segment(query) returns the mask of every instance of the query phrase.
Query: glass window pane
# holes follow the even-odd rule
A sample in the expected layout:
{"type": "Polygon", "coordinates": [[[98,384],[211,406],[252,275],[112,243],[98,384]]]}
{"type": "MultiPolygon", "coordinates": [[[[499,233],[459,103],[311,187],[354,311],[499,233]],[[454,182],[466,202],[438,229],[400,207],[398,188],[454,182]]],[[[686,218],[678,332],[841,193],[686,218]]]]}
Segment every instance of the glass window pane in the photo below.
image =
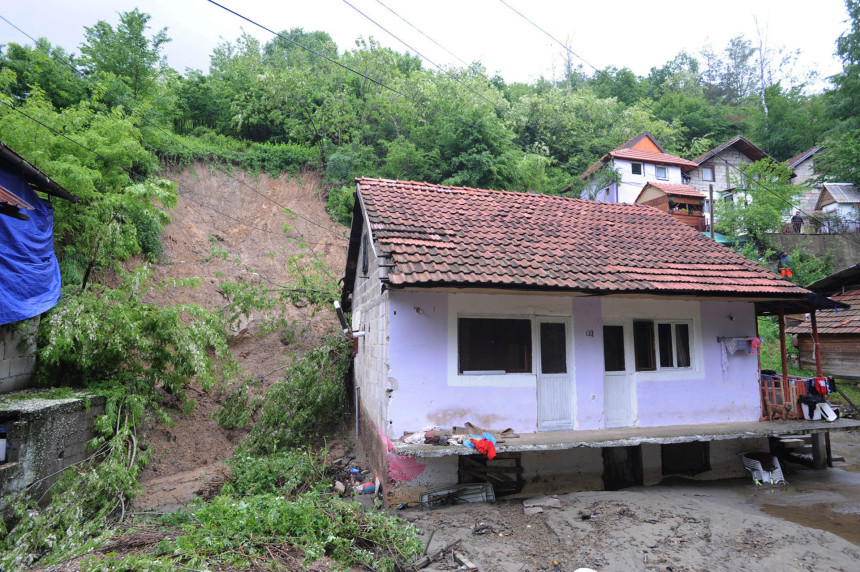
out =
{"type": "Polygon", "coordinates": [[[562,323],[540,323],[541,373],[550,374],[566,373],[566,346],[565,325],[562,323]]]}
{"type": "Polygon", "coordinates": [[[656,370],[656,364],[654,342],[654,330],[652,321],[633,321],[634,350],[636,371],[651,371],[656,370]]]}
{"type": "Polygon", "coordinates": [[[459,318],[458,323],[458,342],[459,372],[478,371],[489,371],[510,373],[532,372],[531,356],[532,352],[530,319],[459,318]]]}
{"type": "Polygon", "coordinates": [[[638,163],[633,163],[631,164],[632,170],[632,174],[637,175],[641,175],[642,173],[642,164],[638,163]]]}
{"type": "Polygon", "coordinates": [[[603,329],[604,360],[605,364],[605,371],[625,371],[624,337],[623,326],[613,325],[605,325],[603,329]]]}
{"type": "Polygon", "coordinates": [[[672,340],[672,324],[658,324],[658,336],[660,363],[660,367],[674,367],[674,354],[672,340]]]}
{"type": "Polygon", "coordinates": [[[656,169],[656,177],[659,179],[666,179],[668,178],[667,173],[667,167],[663,166],[657,166],[656,169]]]}
{"type": "Polygon", "coordinates": [[[676,342],[677,348],[677,362],[678,367],[690,367],[691,363],[690,356],[689,329],[688,324],[676,324],[675,327],[676,342]]]}

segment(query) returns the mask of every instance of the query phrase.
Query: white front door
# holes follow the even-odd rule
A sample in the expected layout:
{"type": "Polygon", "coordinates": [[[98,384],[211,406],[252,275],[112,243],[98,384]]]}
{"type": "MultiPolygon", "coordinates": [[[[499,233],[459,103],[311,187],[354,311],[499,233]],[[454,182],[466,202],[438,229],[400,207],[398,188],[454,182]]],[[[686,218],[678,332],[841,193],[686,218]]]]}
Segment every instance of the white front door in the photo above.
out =
{"type": "Polygon", "coordinates": [[[568,361],[569,349],[569,332],[566,320],[537,319],[536,361],[538,374],[537,379],[538,431],[573,429],[573,389],[568,361]]]}
{"type": "Polygon", "coordinates": [[[627,334],[625,326],[608,324],[603,326],[604,366],[604,420],[606,428],[633,426],[635,421],[635,387],[632,373],[629,369],[629,364],[632,360],[627,357],[627,334]]]}

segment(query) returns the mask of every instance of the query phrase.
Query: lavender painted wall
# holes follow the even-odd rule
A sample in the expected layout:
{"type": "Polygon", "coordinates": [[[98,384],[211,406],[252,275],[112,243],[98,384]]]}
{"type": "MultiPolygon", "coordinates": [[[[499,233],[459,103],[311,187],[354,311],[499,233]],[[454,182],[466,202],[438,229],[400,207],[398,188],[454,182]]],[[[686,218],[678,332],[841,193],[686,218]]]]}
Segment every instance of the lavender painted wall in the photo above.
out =
{"type": "Polygon", "coordinates": [[[725,357],[726,373],[724,377],[722,365],[722,347],[717,341],[718,336],[745,337],[755,335],[755,311],[751,302],[701,302],[702,342],[705,375],[704,379],[643,382],[639,384],[639,425],[643,427],[692,423],[715,423],[737,421],[757,421],[761,415],[761,404],[758,386],[758,362],[755,354],[738,353],[725,357]]]}
{"type": "Polygon", "coordinates": [[[577,409],[576,428],[582,430],[602,428],[603,406],[603,351],[601,305],[600,298],[581,297],[572,299],[572,309],[574,317],[574,333],[575,385],[577,409]],[[586,334],[591,330],[592,336],[586,334]]]}
{"type": "Polygon", "coordinates": [[[462,425],[468,421],[481,426],[497,428],[513,427],[516,431],[529,432],[535,431],[537,405],[535,387],[449,386],[447,369],[448,349],[448,294],[391,291],[389,306],[389,385],[392,389],[388,405],[389,417],[389,436],[397,438],[407,431],[417,431],[427,426],[437,425],[447,427],[462,425]]]}
{"type": "Polygon", "coordinates": [[[659,426],[663,425],[752,421],[759,420],[761,410],[758,383],[757,357],[753,354],[737,353],[726,357],[726,373],[724,377],[721,362],[721,345],[717,341],[718,336],[739,337],[755,336],[755,320],[753,304],[745,302],[700,302],[702,332],[701,349],[703,353],[704,378],[661,381],[640,381],[637,387],[639,419],[639,426],[659,426]]]}
{"type": "Polygon", "coordinates": [[[433,425],[448,427],[469,422],[492,428],[512,427],[517,432],[534,432],[537,426],[537,385],[526,376],[502,376],[498,379],[452,377],[452,354],[457,314],[481,313],[492,307],[501,314],[572,316],[573,363],[571,380],[575,393],[574,428],[581,430],[604,429],[603,322],[631,324],[634,318],[690,321],[693,365],[689,370],[634,372],[632,354],[627,359],[636,412],[633,425],[652,426],[757,420],[760,414],[756,357],[745,353],[726,357],[726,376],[722,373],[720,336],[752,337],[756,329],[752,303],[640,299],[490,295],[409,292],[389,291],[386,386],[384,431],[391,439],[433,425]]]}

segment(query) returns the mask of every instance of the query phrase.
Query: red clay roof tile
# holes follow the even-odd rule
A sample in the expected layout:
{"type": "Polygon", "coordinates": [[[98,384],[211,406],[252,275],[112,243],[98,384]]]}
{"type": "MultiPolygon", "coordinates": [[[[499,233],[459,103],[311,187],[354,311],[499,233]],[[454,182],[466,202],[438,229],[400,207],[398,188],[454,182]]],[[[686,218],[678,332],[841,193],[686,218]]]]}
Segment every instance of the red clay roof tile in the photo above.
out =
{"type": "Polygon", "coordinates": [[[424,183],[362,178],[358,180],[358,189],[375,239],[381,250],[391,255],[390,284],[397,286],[515,286],[526,289],[560,289],[590,291],[683,293],[688,292],[725,296],[802,297],[807,291],[783,279],[662,212],[647,206],[596,202],[554,196],[442,186],[424,183]]]}

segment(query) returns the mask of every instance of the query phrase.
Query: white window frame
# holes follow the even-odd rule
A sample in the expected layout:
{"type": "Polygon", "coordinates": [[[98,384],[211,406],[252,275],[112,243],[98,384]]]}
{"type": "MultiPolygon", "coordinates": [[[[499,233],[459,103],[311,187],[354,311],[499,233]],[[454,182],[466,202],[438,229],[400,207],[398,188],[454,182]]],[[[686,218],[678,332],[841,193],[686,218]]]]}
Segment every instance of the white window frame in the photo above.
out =
{"type": "Polygon", "coordinates": [[[537,387],[539,348],[539,329],[536,325],[542,320],[563,320],[567,325],[566,332],[571,336],[568,340],[568,374],[573,380],[575,375],[573,328],[571,304],[569,298],[540,296],[473,294],[449,294],[447,329],[448,335],[447,368],[448,386],[515,387],[537,387]],[[528,373],[506,373],[496,372],[459,374],[458,318],[519,319],[531,320],[532,349],[532,371],[528,373]]]}
{"type": "Polygon", "coordinates": [[[655,165],[655,177],[659,180],[669,180],[669,175],[668,166],[655,165]],[[660,177],[660,169],[664,169],[664,176],[660,177]]]}
{"type": "Polygon", "coordinates": [[[715,182],[715,167],[711,166],[702,166],[702,180],[706,182],[715,182]],[[706,172],[710,172],[712,178],[707,178],[705,175],[706,172]]]}
{"type": "Polygon", "coordinates": [[[644,175],[644,167],[643,163],[635,162],[631,162],[631,174],[634,175],[640,176],[644,175]],[[639,168],[639,173],[635,173],[635,167],[638,166],[639,168]]]}
{"type": "Polygon", "coordinates": [[[679,300],[657,300],[649,299],[646,304],[642,299],[604,298],[601,302],[601,313],[603,324],[624,325],[626,332],[626,344],[625,360],[628,374],[633,375],[637,381],[705,380],[704,355],[704,342],[702,330],[701,307],[699,301],[679,300]],[[656,323],[688,323],[688,335],[690,347],[690,367],[661,368],[659,364],[659,350],[656,323]],[[657,370],[636,371],[633,329],[633,321],[653,321],[654,325],[655,350],[657,363],[657,370]]]}
{"type": "Polygon", "coordinates": [[[677,371],[692,370],[695,362],[692,329],[693,327],[692,320],[678,320],[657,319],[653,320],[655,331],[654,337],[657,366],[657,371],[677,371]],[[687,325],[687,336],[688,340],[690,365],[682,367],[676,365],[670,366],[664,366],[661,362],[659,332],[659,325],[668,323],[672,328],[672,340],[673,362],[677,364],[678,360],[676,326],[680,324],[687,325]]]}

